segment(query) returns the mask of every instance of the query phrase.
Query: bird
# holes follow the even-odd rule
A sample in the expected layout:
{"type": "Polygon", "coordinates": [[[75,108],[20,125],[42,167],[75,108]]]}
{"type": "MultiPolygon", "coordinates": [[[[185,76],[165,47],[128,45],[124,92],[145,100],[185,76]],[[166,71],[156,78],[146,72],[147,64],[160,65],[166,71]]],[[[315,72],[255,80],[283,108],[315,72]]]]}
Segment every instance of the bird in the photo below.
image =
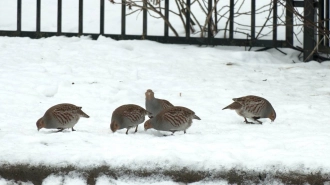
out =
{"type": "Polygon", "coordinates": [[[276,118],[276,113],[270,102],[264,98],[252,95],[247,96],[237,98],[233,98],[233,103],[229,105],[221,110],[228,109],[234,110],[238,113],[237,114],[243,117],[244,117],[245,121],[243,121],[247,124],[254,124],[254,122],[251,122],[247,121],[247,118],[251,119],[258,122],[259,124],[263,123],[257,119],[263,118],[267,118],[271,119],[272,123],[276,118]]]}
{"type": "Polygon", "coordinates": [[[57,131],[62,131],[67,128],[71,128],[73,132],[74,131],[76,130],[72,127],[74,127],[77,122],[78,122],[80,117],[90,118],[89,117],[89,116],[81,110],[83,108],[81,107],[67,103],[61,103],[63,104],[58,104],[51,107],[45,112],[44,116],[39,119],[36,123],[36,124],[38,131],[42,128],[51,129],[60,129],[57,131]]]}
{"type": "Polygon", "coordinates": [[[145,109],[138,105],[132,104],[127,104],[125,105],[120,106],[113,111],[110,125],[110,129],[114,132],[115,132],[120,129],[126,128],[127,129],[126,134],[128,134],[128,130],[133,127],[136,127],[135,132],[137,132],[138,126],[139,124],[144,122],[146,114],[147,116],[149,112],[145,110],[145,109]]]}
{"type": "Polygon", "coordinates": [[[184,135],[185,134],[187,129],[192,125],[192,119],[202,120],[193,112],[193,111],[185,107],[178,106],[174,106],[163,110],[158,114],[154,117],[146,121],[144,125],[145,130],[152,128],[156,130],[163,131],[168,131],[172,132],[172,136],[176,131],[184,131],[184,135]]]}
{"type": "Polygon", "coordinates": [[[151,89],[148,89],[145,94],[146,98],[145,104],[146,108],[147,111],[151,113],[151,114],[148,115],[149,118],[155,117],[157,114],[163,110],[173,106],[169,101],[162,99],[155,98],[154,93],[151,89]]]}

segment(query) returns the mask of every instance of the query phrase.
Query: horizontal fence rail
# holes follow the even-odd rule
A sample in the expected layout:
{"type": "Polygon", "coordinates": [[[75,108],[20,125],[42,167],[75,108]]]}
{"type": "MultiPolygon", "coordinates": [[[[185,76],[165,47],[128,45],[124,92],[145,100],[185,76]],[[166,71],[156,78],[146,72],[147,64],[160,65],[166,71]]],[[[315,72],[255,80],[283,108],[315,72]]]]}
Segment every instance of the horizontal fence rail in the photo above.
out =
{"type": "MultiPolygon", "coordinates": [[[[62,32],[62,0],[57,0],[57,32],[41,32],[41,0],[36,0],[36,31],[22,31],[22,0],[17,0],[17,27],[16,31],[0,30],[0,36],[14,36],[36,38],[59,36],[61,35],[70,37],[79,36],[91,36],[92,39],[97,39],[100,35],[118,40],[129,39],[145,39],[163,43],[182,44],[211,45],[242,46],[256,47],[273,48],[283,48],[281,47],[293,48],[293,41],[294,37],[293,26],[294,15],[292,10],[297,7],[304,8],[305,19],[304,20],[304,43],[303,47],[304,61],[307,61],[315,59],[313,52],[315,49],[315,29],[309,25],[309,22],[314,22],[317,9],[318,11],[318,19],[325,30],[329,30],[329,0],[320,0],[316,2],[313,0],[306,0],[302,1],[290,0],[286,0],[286,18],[285,16],[286,26],[285,30],[286,36],[286,40],[277,40],[277,10],[278,0],[272,0],[273,4],[272,40],[260,40],[256,39],[255,31],[256,21],[256,0],[251,0],[251,30],[248,39],[238,39],[234,38],[234,12],[235,0],[229,0],[229,38],[215,38],[211,30],[212,24],[212,19],[217,20],[216,12],[207,23],[207,37],[191,37],[190,32],[192,22],[190,9],[191,7],[191,0],[186,0],[185,19],[185,37],[169,36],[169,6],[170,0],[164,0],[164,32],[163,36],[151,36],[147,34],[147,30],[148,26],[147,21],[148,15],[147,4],[147,0],[143,0],[142,25],[141,35],[126,35],[126,9],[125,0],[122,0],[121,11],[121,30],[120,34],[107,34],[104,32],[105,28],[105,0],[100,0],[100,28],[99,33],[84,33],[83,28],[83,16],[84,0],[79,0],[78,9],[78,33],[72,33],[62,32]]],[[[317,39],[323,43],[318,46],[319,50],[329,53],[329,36],[326,38],[320,34],[316,34],[320,37],[317,39]]],[[[212,12],[212,5],[216,3],[216,0],[208,0],[207,6],[208,14],[212,12]]]]}

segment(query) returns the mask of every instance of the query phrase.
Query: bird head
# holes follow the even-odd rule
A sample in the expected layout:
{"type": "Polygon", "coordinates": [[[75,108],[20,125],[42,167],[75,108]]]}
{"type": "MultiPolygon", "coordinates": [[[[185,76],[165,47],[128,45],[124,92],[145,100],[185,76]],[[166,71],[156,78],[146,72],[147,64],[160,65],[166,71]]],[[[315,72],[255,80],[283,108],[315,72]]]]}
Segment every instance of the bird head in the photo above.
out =
{"type": "Polygon", "coordinates": [[[36,124],[38,131],[42,128],[46,127],[45,126],[44,120],[41,118],[36,122],[36,124]]]}
{"type": "Polygon", "coordinates": [[[119,129],[119,125],[116,121],[112,121],[110,125],[110,129],[114,132],[115,132],[119,129]]]}
{"type": "Polygon", "coordinates": [[[145,94],[146,98],[146,99],[150,99],[154,98],[154,92],[150,89],[148,89],[145,94]]]}
{"type": "Polygon", "coordinates": [[[146,115],[150,118],[152,118],[153,117],[151,112],[145,110],[145,115],[146,115]]]}
{"type": "Polygon", "coordinates": [[[269,116],[268,118],[271,119],[272,123],[276,118],[276,112],[273,110],[269,116]]]}
{"type": "Polygon", "coordinates": [[[149,121],[152,119],[150,119],[148,120],[144,123],[144,125],[145,131],[151,128],[152,128],[151,121],[149,121]]]}

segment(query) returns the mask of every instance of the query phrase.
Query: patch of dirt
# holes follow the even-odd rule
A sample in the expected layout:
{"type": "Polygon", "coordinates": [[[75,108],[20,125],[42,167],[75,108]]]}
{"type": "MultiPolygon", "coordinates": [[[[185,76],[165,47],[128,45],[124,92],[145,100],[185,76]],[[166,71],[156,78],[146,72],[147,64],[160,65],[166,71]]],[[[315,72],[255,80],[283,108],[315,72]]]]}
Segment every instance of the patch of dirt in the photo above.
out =
{"type": "Polygon", "coordinates": [[[66,175],[73,171],[82,174],[87,180],[87,185],[95,185],[97,178],[102,175],[105,175],[112,178],[117,179],[124,176],[146,177],[157,176],[157,175],[171,178],[175,182],[189,183],[203,181],[225,180],[230,184],[264,184],[274,180],[278,182],[282,182],[284,184],[305,184],[307,183],[313,185],[324,184],[324,182],[330,182],[330,174],[318,172],[307,174],[291,171],[285,173],[277,171],[274,172],[264,171],[259,172],[255,171],[249,171],[237,169],[233,169],[220,171],[196,171],[185,168],[176,168],[173,170],[147,170],[143,169],[139,170],[134,170],[126,168],[113,168],[110,166],[103,166],[87,169],[76,168],[72,166],[62,167],[54,167],[41,165],[35,166],[22,164],[20,165],[4,165],[0,167],[0,176],[5,179],[20,182],[31,182],[35,185],[41,185],[44,179],[51,175],[66,175]]]}

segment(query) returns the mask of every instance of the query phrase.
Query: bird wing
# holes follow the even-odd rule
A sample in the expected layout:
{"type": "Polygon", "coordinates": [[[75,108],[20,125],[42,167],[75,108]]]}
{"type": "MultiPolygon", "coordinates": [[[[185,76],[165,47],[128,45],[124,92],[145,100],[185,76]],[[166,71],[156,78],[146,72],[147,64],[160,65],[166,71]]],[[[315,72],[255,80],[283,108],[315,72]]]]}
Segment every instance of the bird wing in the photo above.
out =
{"type": "Polygon", "coordinates": [[[254,96],[247,96],[244,100],[243,105],[243,109],[248,113],[250,113],[258,117],[261,113],[265,106],[266,102],[266,100],[260,97],[254,96]]]}
{"type": "Polygon", "coordinates": [[[177,108],[173,109],[171,109],[165,112],[163,115],[162,119],[165,121],[169,122],[172,126],[176,127],[180,127],[183,124],[188,122],[189,120],[189,116],[187,116],[187,112],[184,111],[184,110],[177,108]]]}
{"type": "Polygon", "coordinates": [[[78,107],[73,105],[63,105],[56,107],[52,112],[55,118],[63,125],[64,125],[72,121],[76,117],[74,116],[81,108],[82,107],[78,107]]]}
{"type": "Polygon", "coordinates": [[[123,116],[127,117],[131,122],[135,122],[141,119],[141,117],[145,116],[145,112],[147,111],[142,108],[135,106],[131,106],[129,107],[125,110],[123,112],[123,116]]]}
{"type": "Polygon", "coordinates": [[[167,109],[168,108],[173,107],[173,103],[172,105],[169,101],[165,100],[161,100],[161,104],[163,109],[167,109]]]}

